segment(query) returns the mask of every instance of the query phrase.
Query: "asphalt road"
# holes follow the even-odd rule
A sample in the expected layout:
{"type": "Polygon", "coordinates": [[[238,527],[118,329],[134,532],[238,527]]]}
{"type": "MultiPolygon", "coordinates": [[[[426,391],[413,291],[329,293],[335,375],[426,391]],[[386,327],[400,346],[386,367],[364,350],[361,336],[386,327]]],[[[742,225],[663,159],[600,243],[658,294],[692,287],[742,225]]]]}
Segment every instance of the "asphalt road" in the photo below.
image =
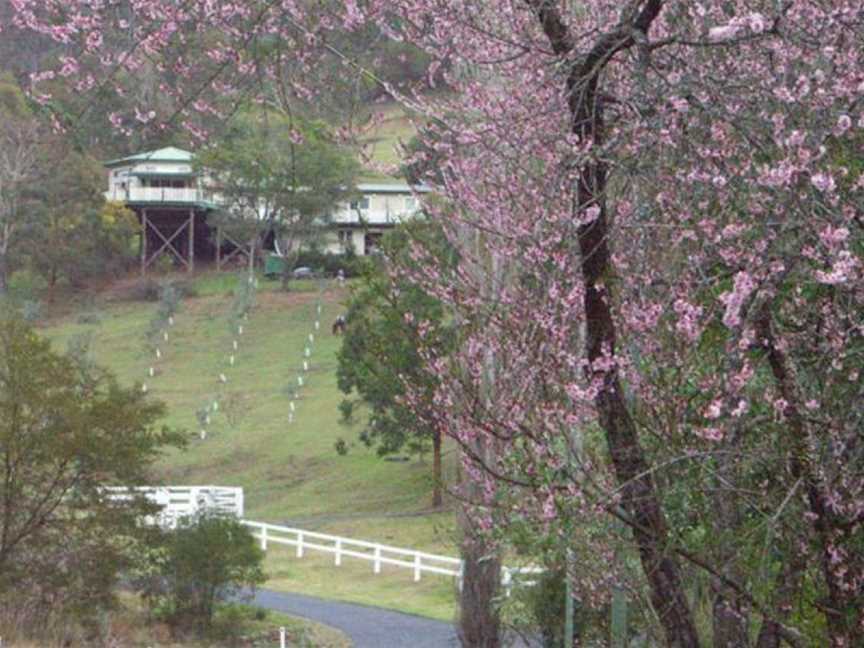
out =
{"type": "Polygon", "coordinates": [[[452,624],[384,609],[326,600],[297,594],[258,590],[252,604],[265,608],[316,621],[340,630],[349,636],[356,648],[446,648],[459,646],[455,628],[452,624]]]}

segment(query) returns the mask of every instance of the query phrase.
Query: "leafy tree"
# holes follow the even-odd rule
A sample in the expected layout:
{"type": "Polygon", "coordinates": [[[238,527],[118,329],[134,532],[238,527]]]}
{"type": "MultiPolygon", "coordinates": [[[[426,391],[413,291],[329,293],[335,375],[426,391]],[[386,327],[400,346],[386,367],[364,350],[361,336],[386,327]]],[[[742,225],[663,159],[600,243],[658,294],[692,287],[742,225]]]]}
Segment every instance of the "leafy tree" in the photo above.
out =
{"type": "Polygon", "coordinates": [[[231,600],[252,590],[266,580],[261,565],[264,555],[248,527],[235,518],[218,514],[202,513],[180,525],[168,534],[164,552],[159,561],[162,593],[156,599],[163,598],[167,600],[171,621],[180,627],[195,627],[202,635],[210,628],[216,605],[219,601],[231,600]]]}
{"type": "MultiPolygon", "coordinates": [[[[369,261],[352,289],[347,312],[347,325],[338,357],[338,386],[346,395],[357,394],[357,399],[344,399],[341,408],[345,422],[352,420],[356,404],[361,403],[370,409],[368,421],[359,438],[369,446],[376,446],[379,456],[390,455],[406,448],[413,454],[423,454],[431,444],[433,455],[433,506],[442,505],[442,441],[440,431],[425,424],[406,401],[409,391],[413,402],[422,401],[425,407],[434,408],[433,397],[437,382],[425,368],[424,360],[420,355],[419,336],[439,355],[446,355],[451,335],[441,303],[409,280],[389,273],[389,259],[410,256],[412,241],[419,237],[442,244],[441,235],[427,224],[415,223],[401,226],[385,236],[382,244],[383,256],[369,261]]],[[[438,250],[445,256],[446,248],[438,250]]]]}
{"type": "Polygon", "coordinates": [[[248,114],[240,115],[217,145],[198,155],[198,164],[209,177],[214,191],[224,199],[224,206],[211,220],[230,237],[250,246],[250,272],[254,262],[254,250],[264,232],[272,232],[286,260],[283,281],[286,287],[294,261],[301,245],[315,241],[321,233],[333,208],[353,195],[359,165],[351,153],[332,142],[324,123],[308,122],[295,118],[290,120],[272,113],[248,114]]]}
{"type": "Polygon", "coordinates": [[[30,222],[27,232],[22,236],[21,247],[28,264],[46,280],[51,301],[58,282],[65,279],[75,286],[94,276],[114,275],[125,268],[132,258],[131,239],[138,228],[134,214],[119,204],[106,204],[103,197],[104,173],[101,165],[98,161],[69,149],[66,143],[56,135],[40,157],[38,176],[30,193],[30,222]]]}
{"type": "Polygon", "coordinates": [[[9,76],[1,75],[0,80],[0,294],[6,293],[10,254],[14,252],[12,244],[26,224],[28,216],[25,206],[27,195],[37,175],[37,166],[40,149],[40,126],[29,107],[20,88],[9,76]]]}
{"type": "Polygon", "coordinates": [[[136,523],[141,516],[153,511],[153,506],[142,500],[120,502],[105,496],[105,486],[137,486],[147,482],[149,468],[166,445],[183,445],[180,436],[155,424],[165,411],[162,405],[147,400],[138,390],[121,388],[112,377],[77,356],[59,356],[23,322],[5,317],[0,320],[0,598],[3,606],[30,615],[28,622],[35,631],[43,618],[66,611],[90,615],[111,604],[120,570],[133,563],[136,545],[147,540],[148,532],[136,523]]]}

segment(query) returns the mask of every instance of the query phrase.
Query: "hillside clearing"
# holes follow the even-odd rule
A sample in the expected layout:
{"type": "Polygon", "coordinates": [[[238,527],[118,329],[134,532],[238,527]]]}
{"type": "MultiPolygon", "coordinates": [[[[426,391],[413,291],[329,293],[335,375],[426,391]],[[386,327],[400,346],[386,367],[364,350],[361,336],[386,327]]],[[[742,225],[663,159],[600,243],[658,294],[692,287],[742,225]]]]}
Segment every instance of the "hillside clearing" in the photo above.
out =
{"type": "MultiPolygon", "coordinates": [[[[295,282],[293,292],[280,292],[276,282],[261,282],[255,305],[241,337],[230,329],[229,317],[237,276],[205,273],[194,279],[196,297],[184,299],[158,363],[144,345],[144,334],[156,308],[156,303],[113,301],[103,304],[89,324],[76,313],[65,314],[47,324],[42,330],[59,350],[76,336],[91,335],[93,360],[112,370],[125,385],[147,381],[149,393],[167,404],[166,424],[189,431],[191,441],[187,450],[169,452],[158,465],[157,482],[180,485],[209,484],[244,487],[247,519],[299,526],[319,531],[456,556],[452,513],[428,513],[431,492],[429,462],[386,462],[356,440],[357,430],[340,424],[338,406],[342,396],[336,386],[336,353],[341,339],[330,334],[329,325],[340,312],[348,291],[328,286],[321,296],[321,329],[313,330],[319,288],[312,282],[295,282]],[[289,392],[295,386],[310,332],[316,336],[293,422],[288,424],[289,392]],[[196,410],[218,398],[221,410],[213,415],[205,442],[197,438],[196,410]],[[351,449],[345,457],[336,453],[333,444],[342,437],[351,449]],[[146,375],[154,364],[159,371],[153,379],[146,375]],[[232,352],[237,360],[232,368],[227,359],[232,352]],[[233,353],[232,340],[239,339],[239,349],[233,353]],[[218,374],[224,373],[228,383],[220,384],[218,374]]],[[[274,579],[268,586],[453,619],[453,583],[445,578],[429,578],[413,589],[409,573],[373,576],[367,565],[322,568],[329,558],[313,554],[299,561],[289,556],[267,556],[274,579]]]]}

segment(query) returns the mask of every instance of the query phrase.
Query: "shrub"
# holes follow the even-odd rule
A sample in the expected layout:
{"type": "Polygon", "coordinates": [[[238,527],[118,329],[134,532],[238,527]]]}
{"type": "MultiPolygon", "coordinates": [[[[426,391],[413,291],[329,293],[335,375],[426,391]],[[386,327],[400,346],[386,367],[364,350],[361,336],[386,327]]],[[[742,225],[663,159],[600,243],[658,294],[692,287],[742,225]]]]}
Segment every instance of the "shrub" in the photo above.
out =
{"type": "Polygon", "coordinates": [[[158,591],[149,591],[148,595],[152,608],[159,611],[176,630],[194,629],[202,636],[211,629],[217,603],[250,597],[256,586],[265,580],[261,565],[263,554],[250,530],[235,518],[211,513],[203,513],[187,521],[167,536],[164,555],[159,559],[159,572],[158,591]]]}
{"type": "Polygon", "coordinates": [[[130,289],[128,294],[131,301],[163,302],[166,292],[170,293],[172,299],[177,299],[198,296],[198,290],[192,281],[188,279],[174,279],[161,281],[148,277],[136,282],[130,289]]]}
{"type": "Polygon", "coordinates": [[[295,267],[309,267],[317,274],[328,276],[336,276],[340,269],[346,278],[354,277],[359,274],[362,260],[353,253],[339,254],[334,254],[317,250],[304,250],[299,253],[295,263],[295,267]]]}
{"type": "Polygon", "coordinates": [[[140,301],[155,302],[159,300],[160,292],[160,284],[154,279],[150,278],[146,278],[134,283],[129,292],[129,298],[134,301],[140,301]]]}
{"type": "Polygon", "coordinates": [[[8,293],[11,298],[16,301],[21,302],[28,299],[34,300],[46,289],[47,285],[44,279],[36,273],[26,269],[13,272],[9,278],[8,293]]]}
{"type": "Polygon", "coordinates": [[[36,300],[25,300],[22,305],[22,316],[25,321],[32,324],[38,321],[42,314],[42,305],[40,301],[36,300]]]}

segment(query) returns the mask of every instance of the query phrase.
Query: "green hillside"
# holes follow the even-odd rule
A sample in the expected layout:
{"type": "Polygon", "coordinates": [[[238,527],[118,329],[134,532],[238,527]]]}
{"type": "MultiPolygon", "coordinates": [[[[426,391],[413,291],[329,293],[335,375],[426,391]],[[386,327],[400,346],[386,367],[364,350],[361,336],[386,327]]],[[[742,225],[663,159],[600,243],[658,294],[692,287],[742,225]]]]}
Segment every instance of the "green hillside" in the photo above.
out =
{"type": "MultiPolygon", "coordinates": [[[[277,290],[276,284],[261,281],[255,305],[240,337],[231,332],[229,318],[236,275],[201,274],[193,281],[197,297],[184,299],[158,363],[146,347],[144,334],[157,309],[155,303],[125,301],[104,293],[95,317],[74,312],[52,319],[42,330],[60,351],[76,336],[91,334],[93,360],[113,371],[124,384],[147,382],[148,392],[168,405],[166,423],[190,432],[189,449],[168,453],[159,465],[157,479],[164,484],[243,486],[248,518],[456,556],[452,513],[430,513],[430,464],[385,461],[356,440],[357,430],[340,425],[338,405],[342,397],[336,386],[336,352],[341,339],[330,334],[329,325],[342,310],[347,291],[329,286],[322,294],[321,331],[313,331],[319,287],[311,282],[297,283],[289,294],[277,290]],[[315,334],[310,365],[292,423],[288,424],[289,388],[296,384],[309,334],[315,334]],[[220,410],[212,417],[206,441],[199,440],[195,411],[218,396],[220,410]],[[351,446],[346,457],[335,453],[334,444],[341,437],[351,446]],[[234,367],[228,363],[234,337],[240,340],[234,367]],[[149,366],[156,364],[157,376],[148,378],[149,366]],[[227,383],[220,383],[219,373],[226,375],[227,383]]],[[[428,577],[415,586],[409,570],[384,570],[384,574],[373,577],[370,563],[346,561],[344,568],[333,568],[331,555],[298,560],[288,551],[273,550],[267,559],[273,587],[394,608],[449,619],[453,617],[453,583],[446,578],[428,577]]]]}
{"type": "Polygon", "coordinates": [[[360,140],[361,150],[361,161],[368,166],[362,176],[361,181],[385,182],[400,180],[392,176],[401,161],[399,150],[400,144],[406,144],[417,134],[411,116],[404,107],[394,101],[376,106],[370,115],[374,124],[360,140]],[[369,166],[383,166],[389,169],[390,173],[370,169],[369,166]]]}

